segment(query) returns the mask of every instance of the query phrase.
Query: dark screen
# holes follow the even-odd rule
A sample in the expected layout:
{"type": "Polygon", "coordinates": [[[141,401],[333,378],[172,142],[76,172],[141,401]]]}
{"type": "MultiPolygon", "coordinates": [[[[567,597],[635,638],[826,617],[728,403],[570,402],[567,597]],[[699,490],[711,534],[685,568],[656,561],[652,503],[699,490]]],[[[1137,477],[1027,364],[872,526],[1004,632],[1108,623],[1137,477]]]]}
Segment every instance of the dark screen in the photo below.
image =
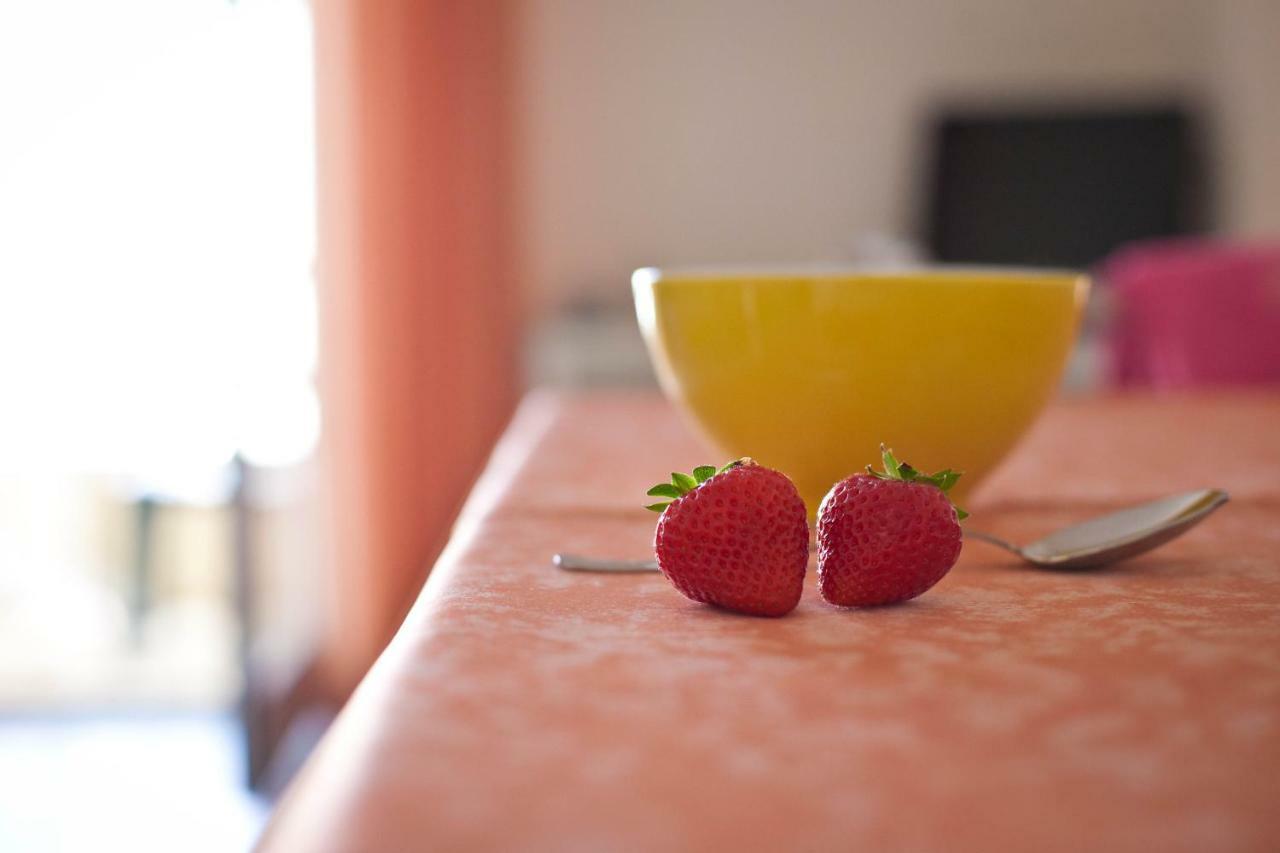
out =
{"type": "Polygon", "coordinates": [[[1190,233],[1201,229],[1200,192],[1190,119],[1179,110],[1156,109],[1144,111],[1095,111],[946,115],[936,124],[933,191],[928,206],[928,240],[934,256],[941,261],[997,263],[1083,267],[1091,265],[1125,242],[1143,238],[1190,233]]]}

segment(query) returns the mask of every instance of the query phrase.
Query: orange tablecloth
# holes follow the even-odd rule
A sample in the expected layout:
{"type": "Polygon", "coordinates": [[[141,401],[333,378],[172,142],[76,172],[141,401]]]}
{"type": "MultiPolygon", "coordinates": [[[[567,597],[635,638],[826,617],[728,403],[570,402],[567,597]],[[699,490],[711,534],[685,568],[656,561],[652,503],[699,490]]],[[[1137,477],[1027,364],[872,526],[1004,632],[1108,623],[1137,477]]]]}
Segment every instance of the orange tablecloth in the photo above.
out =
{"type": "Polygon", "coordinates": [[[811,585],[797,612],[778,621],[737,616],[685,601],[658,575],[603,576],[559,572],[547,560],[558,549],[638,557],[648,553],[654,518],[638,508],[645,488],[667,473],[711,460],[664,403],[651,395],[541,395],[525,401],[413,612],[283,800],[264,837],[264,848],[277,851],[462,850],[1278,850],[1280,840],[1280,395],[1106,399],[1058,403],[973,503],[971,524],[1011,538],[1030,537],[1119,504],[1204,485],[1228,488],[1235,499],[1205,524],[1162,550],[1106,572],[1075,574],[1035,571],[978,542],[966,544],[958,567],[929,594],[906,606],[843,612],[822,604],[811,585]]]}

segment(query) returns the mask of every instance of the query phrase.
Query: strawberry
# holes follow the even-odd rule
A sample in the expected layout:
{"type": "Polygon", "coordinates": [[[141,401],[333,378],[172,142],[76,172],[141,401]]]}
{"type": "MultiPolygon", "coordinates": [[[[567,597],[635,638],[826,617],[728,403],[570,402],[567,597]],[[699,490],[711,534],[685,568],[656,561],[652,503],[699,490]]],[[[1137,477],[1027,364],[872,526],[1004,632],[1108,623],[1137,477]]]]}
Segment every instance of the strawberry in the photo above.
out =
{"type": "Polygon", "coordinates": [[[693,600],[752,615],[783,616],[795,608],[801,596],[808,557],[809,529],[806,508],[794,484],[783,474],[744,458],[717,470],[711,466],[696,467],[693,474],[672,473],[672,481],[653,487],[647,494],[673,499],[647,507],[662,513],[655,532],[655,555],[662,572],[682,594],[693,600]]]}
{"type": "Polygon", "coordinates": [[[896,460],[891,450],[881,447],[885,471],[853,475],[834,485],[819,507],[817,527],[819,592],[831,604],[848,607],[881,605],[904,601],[920,595],[936,584],[954,566],[961,549],[961,528],[957,522],[968,514],[953,505],[946,493],[961,475],[948,469],[927,476],[896,460]]]}

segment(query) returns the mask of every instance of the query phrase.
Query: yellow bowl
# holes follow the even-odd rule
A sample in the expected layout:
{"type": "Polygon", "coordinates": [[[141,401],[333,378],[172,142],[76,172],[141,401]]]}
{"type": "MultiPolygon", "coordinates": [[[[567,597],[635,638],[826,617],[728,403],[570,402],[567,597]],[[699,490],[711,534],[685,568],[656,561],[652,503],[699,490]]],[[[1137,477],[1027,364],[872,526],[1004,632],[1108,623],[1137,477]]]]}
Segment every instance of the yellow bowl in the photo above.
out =
{"type": "Polygon", "coordinates": [[[1086,276],[1074,272],[937,267],[887,272],[850,270],[754,272],[638,270],[632,280],[638,318],[663,390],[689,415],[726,458],[749,456],[792,477],[812,514],[833,483],[879,460],[878,447],[884,441],[919,470],[953,467],[966,473],[952,494],[960,501],[1005,456],[1052,396],[1070,350],[1090,285],[1086,276]]]}

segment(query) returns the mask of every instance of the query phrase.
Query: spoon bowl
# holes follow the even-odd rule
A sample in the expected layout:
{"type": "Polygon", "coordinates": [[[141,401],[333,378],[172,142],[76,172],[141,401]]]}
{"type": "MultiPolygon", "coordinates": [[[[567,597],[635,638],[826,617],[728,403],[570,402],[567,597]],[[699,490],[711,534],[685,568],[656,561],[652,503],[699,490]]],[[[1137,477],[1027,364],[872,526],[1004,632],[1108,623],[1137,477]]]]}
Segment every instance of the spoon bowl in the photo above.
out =
{"type": "Polygon", "coordinates": [[[966,530],[964,536],[1003,548],[1040,567],[1054,569],[1086,569],[1107,565],[1145,553],[1175,538],[1202,520],[1230,499],[1225,490],[1201,489],[1148,502],[1066,527],[1026,545],[1018,546],[978,530],[966,530]]]}

